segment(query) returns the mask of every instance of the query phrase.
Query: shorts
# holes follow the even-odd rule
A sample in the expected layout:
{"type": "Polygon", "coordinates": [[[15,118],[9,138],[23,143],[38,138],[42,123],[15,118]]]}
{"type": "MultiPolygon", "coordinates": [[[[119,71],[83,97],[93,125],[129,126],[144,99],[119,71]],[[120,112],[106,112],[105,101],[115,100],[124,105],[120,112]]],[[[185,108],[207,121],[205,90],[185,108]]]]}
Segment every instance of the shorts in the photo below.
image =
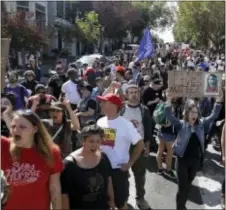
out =
{"type": "Polygon", "coordinates": [[[173,142],[175,140],[175,136],[173,134],[169,134],[160,132],[159,131],[157,135],[159,139],[167,142],[173,142]]]}
{"type": "Polygon", "coordinates": [[[128,201],[129,195],[129,173],[127,170],[126,172],[122,171],[119,169],[113,169],[112,172],[112,179],[114,192],[115,200],[115,204],[117,208],[119,208],[123,207],[126,202],[128,201]]]}

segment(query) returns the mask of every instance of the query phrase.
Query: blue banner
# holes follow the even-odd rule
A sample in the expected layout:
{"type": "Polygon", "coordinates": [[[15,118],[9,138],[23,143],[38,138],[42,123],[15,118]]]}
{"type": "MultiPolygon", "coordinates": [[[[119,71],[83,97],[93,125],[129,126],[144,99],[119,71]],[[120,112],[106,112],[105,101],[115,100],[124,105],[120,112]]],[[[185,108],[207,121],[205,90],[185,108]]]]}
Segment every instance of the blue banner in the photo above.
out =
{"type": "Polygon", "coordinates": [[[138,49],[136,61],[138,61],[142,60],[146,58],[150,58],[152,56],[153,50],[153,46],[150,30],[149,28],[146,28],[142,39],[140,43],[139,49],[138,49]]]}

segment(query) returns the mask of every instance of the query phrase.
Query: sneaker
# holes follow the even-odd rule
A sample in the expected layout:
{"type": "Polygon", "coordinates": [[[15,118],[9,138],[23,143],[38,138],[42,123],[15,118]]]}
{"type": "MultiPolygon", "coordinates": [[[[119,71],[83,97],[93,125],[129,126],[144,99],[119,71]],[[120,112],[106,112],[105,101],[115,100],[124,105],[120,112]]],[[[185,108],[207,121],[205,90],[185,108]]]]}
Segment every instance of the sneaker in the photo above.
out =
{"type": "Polygon", "coordinates": [[[162,175],[164,173],[164,169],[158,169],[157,173],[158,175],[162,175]]]}
{"type": "Polygon", "coordinates": [[[137,198],[136,203],[139,208],[139,209],[146,210],[151,210],[151,208],[147,201],[143,198],[142,199],[138,199],[137,198]]]}
{"type": "Polygon", "coordinates": [[[165,174],[165,175],[169,177],[170,178],[175,179],[176,178],[175,174],[172,170],[168,171],[166,169],[165,174]]]}

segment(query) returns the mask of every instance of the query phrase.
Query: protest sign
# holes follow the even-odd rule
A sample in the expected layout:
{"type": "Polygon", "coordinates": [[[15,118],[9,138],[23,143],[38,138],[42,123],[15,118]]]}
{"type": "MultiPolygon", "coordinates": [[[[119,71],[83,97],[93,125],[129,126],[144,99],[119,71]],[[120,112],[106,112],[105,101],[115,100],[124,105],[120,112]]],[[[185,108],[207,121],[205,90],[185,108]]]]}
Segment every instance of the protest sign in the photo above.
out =
{"type": "Polygon", "coordinates": [[[8,61],[8,56],[10,43],[11,39],[7,38],[2,38],[1,41],[1,92],[3,92],[5,85],[5,72],[8,61]]]}
{"type": "Polygon", "coordinates": [[[169,72],[168,73],[168,88],[169,94],[174,96],[177,97],[195,97],[214,96],[218,96],[220,93],[222,81],[222,77],[221,73],[210,73],[198,71],[197,72],[191,71],[171,71],[169,72]]]}

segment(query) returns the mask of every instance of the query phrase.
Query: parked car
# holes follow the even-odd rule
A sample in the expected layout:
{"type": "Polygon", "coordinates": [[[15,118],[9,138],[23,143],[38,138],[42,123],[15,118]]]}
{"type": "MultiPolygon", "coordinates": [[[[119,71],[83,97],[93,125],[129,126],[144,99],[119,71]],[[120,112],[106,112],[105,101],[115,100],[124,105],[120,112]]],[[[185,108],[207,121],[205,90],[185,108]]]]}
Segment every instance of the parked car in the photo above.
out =
{"type": "Polygon", "coordinates": [[[88,66],[92,66],[96,59],[97,59],[101,62],[102,62],[106,65],[107,65],[111,62],[110,61],[106,56],[99,54],[93,54],[89,55],[85,55],[81,57],[77,60],[69,64],[69,66],[73,64],[77,66],[78,67],[82,66],[84,64],[88,64],[88,66]]]}
{"type": "Polygon", "coordinates": [[[139,45],[135,44],[128,44],[126,45],[124,50],[126,54],[131,54],[139,48],[139,45]]]}

